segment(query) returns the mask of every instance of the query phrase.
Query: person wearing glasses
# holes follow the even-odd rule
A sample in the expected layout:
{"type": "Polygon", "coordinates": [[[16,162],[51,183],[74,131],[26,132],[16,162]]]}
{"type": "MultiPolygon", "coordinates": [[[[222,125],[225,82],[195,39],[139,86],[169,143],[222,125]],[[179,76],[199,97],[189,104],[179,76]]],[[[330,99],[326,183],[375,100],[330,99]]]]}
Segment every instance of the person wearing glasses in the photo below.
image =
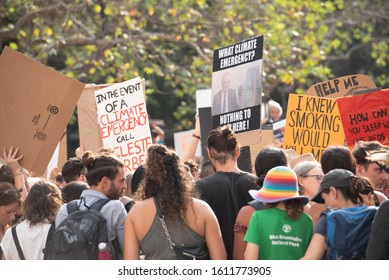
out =
{"type": "Polygon", "coordinates": [[[304,195],[308,197],[308,198],[312,198],[319,188],[322,179],[324,175],[320,164],[316,161],[303,161],[296,166],[293,170],[294,170],[298,178],[299,193],[304,195]]]}

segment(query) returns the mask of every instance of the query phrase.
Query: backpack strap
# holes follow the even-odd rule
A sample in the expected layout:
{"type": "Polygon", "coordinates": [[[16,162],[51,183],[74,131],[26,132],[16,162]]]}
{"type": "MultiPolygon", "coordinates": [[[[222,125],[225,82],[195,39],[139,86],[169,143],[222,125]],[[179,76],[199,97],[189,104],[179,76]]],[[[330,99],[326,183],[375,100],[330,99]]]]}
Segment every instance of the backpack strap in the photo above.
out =
{"type": "Polygon", "coordinates": [[[13,226],[11,230],[14,242],[18,252],[20,260],[25,260],[25,258],[19,242],[19,241],[16,231],[16,226],[13,226]]]}
{"type": "Polygon", "coordinates": [[[98,211],[100,211],[100,210],[104,205],[110,201],[109,199],[100,199],[98,200],[92,204],[89,208],[90,209],[98,211]]]}
{"type": "Polygon", "coordinates": [[[46,248],[42,249],[44,256],[44,260],[47,260],[48,259],[47,254],[47,248],[49,244],[49,243],[51,240],[55,230],[55,222],[52,222],[48,232],[46,242],[45,247],[46,248]]]}
{"type": "MultiPolygon", "coordinates": [[[[69,215],[74,212],[78,210],[79,208],[78,202],[77,200],[73,200],[73,201],[68,202],[66,206],[67,206],[68,215],[69,215]]],[[[81,201],[80,202],[81,204],[81,201]]]]}

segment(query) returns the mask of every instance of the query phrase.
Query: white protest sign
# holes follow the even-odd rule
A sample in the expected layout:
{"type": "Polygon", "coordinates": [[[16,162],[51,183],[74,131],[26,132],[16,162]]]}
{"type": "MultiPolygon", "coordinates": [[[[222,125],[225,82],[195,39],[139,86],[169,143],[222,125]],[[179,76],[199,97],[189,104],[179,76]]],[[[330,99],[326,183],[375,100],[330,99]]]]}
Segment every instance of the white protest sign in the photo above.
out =
{"type": "Polygon", "coordinates": [[[143,88],[141,84],[141,80],[139,77],[131,80],[120,83],[95,91],[98,118],[104,147],[114,149],[120,156],[124,163],[126,173],[134,171],[145,162],[147,149],[152,143],[151,135],[143,88]]]}
{"type": "MultiPolygon", "coordinates": [[[[181,159],[184,155],[185,151],[190,142],[192,138],[192,134],[194,133],[194,129],[190,130],[184,131],[174,133],[174,144],[175,150],[178,154],[181,159]]],[[[197,145],[195,156],[201,156],[201,149],[200,145],[197,145]]]]}

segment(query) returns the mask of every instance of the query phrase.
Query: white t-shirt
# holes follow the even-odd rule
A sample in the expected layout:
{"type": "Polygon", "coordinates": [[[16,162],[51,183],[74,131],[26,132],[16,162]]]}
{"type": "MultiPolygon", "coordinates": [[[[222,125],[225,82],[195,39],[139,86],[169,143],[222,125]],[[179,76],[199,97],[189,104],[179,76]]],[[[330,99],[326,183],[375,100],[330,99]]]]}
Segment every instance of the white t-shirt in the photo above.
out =
{"type": "MultiPolygon", "coordinates": [[[[47,235],[50,228],[51,224],[45,223],[41,223],[31,226],[27,220],[25,220],[16,226],[16,231],[22,251],[26,260],[43,260],[44,258],[43,251],[42,251],[46,244],[47,235]]],[[[1,243],[2,250],[4,255],[7,260],[20,260],[12,235],[11,228],[6,231],[1,243]]]]}

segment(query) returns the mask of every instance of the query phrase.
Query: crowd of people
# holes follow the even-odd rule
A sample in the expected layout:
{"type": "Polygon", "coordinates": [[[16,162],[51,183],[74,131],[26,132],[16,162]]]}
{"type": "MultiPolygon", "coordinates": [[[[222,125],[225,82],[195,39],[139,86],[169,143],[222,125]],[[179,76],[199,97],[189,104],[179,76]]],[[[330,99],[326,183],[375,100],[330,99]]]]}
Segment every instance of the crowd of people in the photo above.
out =
{"type": "Polygon", "coordinates": [[[126,174],[121,160],[112,150],[103,148],[96,152],[78,150],[77,156],[69,159],[58,169],[59,173],[49,179],[39,178],[33,182],[29,173],[18,163],[23,156],[14,146],[3,150],[3,157],[6,163],[0,167],[0,250],[2,260],[44,260],[51,230],[60,228],[72,212],[70,205],[76,205],[80,211],[89,209],[100,200],[105,200],[99,211],[105,219],[106,235],[115,253],[114,259],[180,259],[180,254],[188,248],[205,248],[206,253],[203,257],[210,260],[255,259],[287,260],[292,259],[389,259],[389,204],[387,196],[389,188],[389,147],[376,141],[360,142],[351,148],[343,146],[331,146],[326,149],[319,162],[310,154],[292,156],[278,146],[266,146],[258,154],[251,172],[242,171],[237,164],[241,148],[236,135],[228,125],[212,129],[207,137],[208,161],[197,162],[193,153],[200,140],[200,125],[197,117],[194,135],[181,159],[174,149],[159,143],[154,143],[148,148],[146,162],[132,173],[126,174]],[[338,237],[340,228],[344,234],[338,237]]]}

